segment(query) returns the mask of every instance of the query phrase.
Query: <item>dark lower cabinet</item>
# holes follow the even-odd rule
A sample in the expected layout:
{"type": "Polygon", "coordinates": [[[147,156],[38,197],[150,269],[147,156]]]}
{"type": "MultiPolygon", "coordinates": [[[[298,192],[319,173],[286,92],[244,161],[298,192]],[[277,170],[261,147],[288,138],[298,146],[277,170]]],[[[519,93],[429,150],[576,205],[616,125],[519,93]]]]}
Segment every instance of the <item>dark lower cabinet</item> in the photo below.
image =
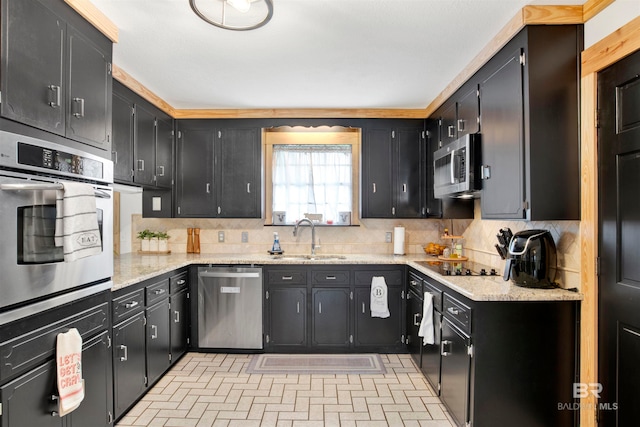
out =
{"type": "Polygon", "coordinates": [[[464,425],[469,419],[469,401],[470,379],[471,355],[470,350],[470,338],[457,328],[449,321],[445,318],[442,324],[441,358],[441,371],[442,379],[440,392],[442,400],[446,402],[450,414],[456,421],[458,425],[464,425]]]}
{"type": "Polygon", "coordinates": [[[108,330],[86,342],[83,346],[83,358],[82,367],[85,386],[85,394],[82,404],[66,417],[71,420],[66,426],[73,427],[107,427],[113,423],[113,402],[112,383],[111,342],[108,330]]]}
{"type": "Polygon", "coordinates": [[[350,314],[351,309],[350,298],[351,291],[347,288],[312,288],[312,302],[313,306],[312,319],[312,331],[311,338],[313,347],[329,347],[333,348],[344,347],[349,347],[352,337],[350,333],[350,314]]]}
{"type": "Polygon", "coordinates": [[[379,351],[383,351],[389,347],[394,348],[402,346],[403,328],[403,324],[401,314],[403,291],[403,287],[388,287],[388,293],[387,297],[390,316],[385,318],[372,317],[370,308],[371,292],[370,288],[357,287],[355,290],[355,325],[354,344],[358,347],[370,347],[379,351]]]}
{"type": "Polygon", "coordinates": [[[187,288],[170,296],[170,338],[171,346],[170,350],[171,362],[177,361],[187,350],[188,346],[189,327],[188,294],[187,288]]]}
{"type": "MultiPolygon", "coordinates": [[[[423,302],[422,295],[417,295],[413,292],[408,292],[407,296],[406,313],[406,335],[407,333],[406,343],[407,349],[418,368],[421,368],[422,364],[422,350],[423,352],[422,340],[418,335],[420,323],[422,318],[423,310],[423,302]]],[[[420,288],[420,294],[422,293],[420,288]]]]}
{"type": "Polygon", "coordinates": [[[307,288],[297,287],[270,287],[268,291],[267,302],[269,309],[267,323],[268,332],[265,345],[267,349],[276,349],[281,347],[306,348],[308,343],[307,338],[307,288]]]}
{"type": "Polygon", "coordinates": [[[114,406],[116,419],[122,416],[129,408],[144,392],[146,387],[145,356],[145,316],[143,311],[113,327],[114,406]]]}
{"type": "Polygon", "coordinates": [[[63,419],[52,414],[57,411],[57,401],[51,398],[56,395],[56,371],[55,362],[52,360],[30,371],[5,385],[0,388],[2,407],[2,427],[26,426],[43,427],[59,427],[63,425],[63,419]]]}
{"type": "Polygon", "coordinates": [[[441,387],[441,365],[440,367],[441,353],[442,325],[442,314],[439,312],[434,310],[433,314],[434,334],[434,343],[424,345],[422,338],[418,338],[419,345],[422,347],[421,366],[421,370],[435,391],[436,395],[440,395],[441,387]]]}
{"type": "Polygon", "coordinates": [[[165,298],[164,300],[154,305],[146,310],[147,321],[146,328],[146,352],[147,384],[153,384],[170,367],[171,357],[169,306],[169,299],[165,298]]]}

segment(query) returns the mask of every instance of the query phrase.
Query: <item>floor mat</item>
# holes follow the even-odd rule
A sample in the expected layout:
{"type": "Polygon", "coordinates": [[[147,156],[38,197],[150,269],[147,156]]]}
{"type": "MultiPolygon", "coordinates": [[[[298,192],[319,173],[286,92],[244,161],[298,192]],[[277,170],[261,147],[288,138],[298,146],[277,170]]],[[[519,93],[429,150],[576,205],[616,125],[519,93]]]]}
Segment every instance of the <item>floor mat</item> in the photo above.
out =
{"type": "Polygon", "coordinates": [[[379,354],[259,354],[253,356],[245,372],[252,374],[359,374],[386,374],[386,370],[379,354]]]}

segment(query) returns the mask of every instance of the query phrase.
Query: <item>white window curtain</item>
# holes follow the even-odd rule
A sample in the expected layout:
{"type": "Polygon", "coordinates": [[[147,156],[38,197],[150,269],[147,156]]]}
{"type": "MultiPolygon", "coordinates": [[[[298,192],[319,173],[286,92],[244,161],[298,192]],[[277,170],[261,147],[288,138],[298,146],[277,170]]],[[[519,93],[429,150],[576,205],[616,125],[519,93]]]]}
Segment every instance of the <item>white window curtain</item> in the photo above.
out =
{"type": "Polygon", "coordinates": [[[286,223],[292,223],[303,218],[305,213],[322,214],[322,223],[337,222],[338,212],[352,211],[352,154],[350,145],[273,145],[273,211],[286,211],[286,223]]]}

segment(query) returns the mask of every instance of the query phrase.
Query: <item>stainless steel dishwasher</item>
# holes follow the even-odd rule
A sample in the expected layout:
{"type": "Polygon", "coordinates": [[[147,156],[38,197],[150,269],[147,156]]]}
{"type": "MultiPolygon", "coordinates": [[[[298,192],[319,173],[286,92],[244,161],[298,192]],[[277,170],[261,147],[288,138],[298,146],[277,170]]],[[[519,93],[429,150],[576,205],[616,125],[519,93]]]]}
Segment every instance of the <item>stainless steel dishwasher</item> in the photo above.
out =
{"type": "Polygon", "coordinates": [[[222,349],[253,349],[257,350],[263,348],[263,334],[262,269],[258,267],[198,267],[198,346],[203,349],[209,348],[222,349]]]}

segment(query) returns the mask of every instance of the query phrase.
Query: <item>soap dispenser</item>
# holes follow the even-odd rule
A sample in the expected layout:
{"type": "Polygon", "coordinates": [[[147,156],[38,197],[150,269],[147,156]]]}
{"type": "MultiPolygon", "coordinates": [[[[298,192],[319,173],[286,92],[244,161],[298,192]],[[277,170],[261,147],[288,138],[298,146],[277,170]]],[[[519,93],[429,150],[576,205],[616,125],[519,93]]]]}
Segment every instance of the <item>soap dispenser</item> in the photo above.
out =
{"type": "Polygon", "coordinates": [[[274,253],[282,253],[282,250],[279,241],[279,236],[277,232],[274,232],[274,240],[271,252],[274,253]]]}

